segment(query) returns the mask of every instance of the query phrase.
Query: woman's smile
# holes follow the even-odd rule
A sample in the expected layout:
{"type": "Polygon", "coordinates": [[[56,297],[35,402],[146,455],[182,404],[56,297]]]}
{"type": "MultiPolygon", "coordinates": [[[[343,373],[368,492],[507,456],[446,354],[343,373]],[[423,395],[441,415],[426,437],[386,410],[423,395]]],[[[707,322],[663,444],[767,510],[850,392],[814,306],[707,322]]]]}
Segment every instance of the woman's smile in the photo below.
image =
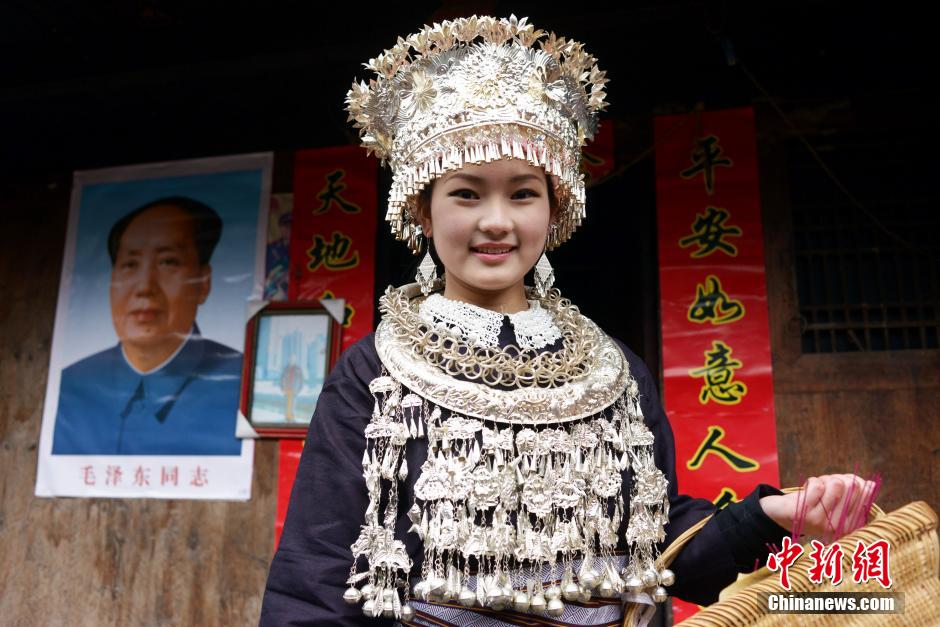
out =
{"type": "Polygon", "coordinates": [[[476,257],[485,263],[490,264],[497,264],[506,260],[515,251],[517,247],[506,244],[483,244],[478,246],[471,246],[470,250],[476,257]]]}

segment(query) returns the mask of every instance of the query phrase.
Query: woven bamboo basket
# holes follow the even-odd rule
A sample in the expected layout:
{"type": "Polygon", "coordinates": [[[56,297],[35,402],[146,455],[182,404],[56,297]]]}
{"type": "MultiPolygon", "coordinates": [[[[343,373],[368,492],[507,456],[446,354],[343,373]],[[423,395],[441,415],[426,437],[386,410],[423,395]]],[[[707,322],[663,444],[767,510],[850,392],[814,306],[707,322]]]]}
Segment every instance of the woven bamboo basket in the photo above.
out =
{"type": "MultiPolygon", "coordinates": [[[[681,623],[683,627],[708,627],[748,625],[767,627],[782,625],[843,626],[940,626],[940,542],[937,534],[938,516],[925,502],[916,501],[887,514],[874,505],[868,524],[838,539],[844,550],[843,563],[843,580],[837,587],[825,579],[821,585],[809,580],[809,568],[813,564],[806,553],[789,568],[790,591],[783,589],[778,573],[770,572],[766,567],[742,577],[723,592],[719,600],[681,623]],[[772,593],[786,594],[798,592],[886,592],[875,580],[856,585],[852,580],[852,554],[858,541],[869,543],[881,539],[887,540],[890,547],[890,571],[893,583],[889,592],[901,594],[903,614],[769,614],[767,608],[767,594],[772,593]]],[[[685,532],[664,551],[660,558],[661,567],[668,566],[683,547],[706,523],[706,518],[685,532]]],[[[624,626],[636,625],[640,615],[637,606],[631,606],[626,613],[624,626]]]]}

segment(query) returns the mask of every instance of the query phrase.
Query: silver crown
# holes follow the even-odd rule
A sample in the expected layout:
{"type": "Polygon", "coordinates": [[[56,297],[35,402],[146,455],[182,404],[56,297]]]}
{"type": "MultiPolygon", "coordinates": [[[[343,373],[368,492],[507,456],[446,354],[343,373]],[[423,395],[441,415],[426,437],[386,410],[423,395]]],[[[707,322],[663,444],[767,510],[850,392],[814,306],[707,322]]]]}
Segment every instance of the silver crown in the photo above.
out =
{"type": "Polygon", "coordinates": [[[558,228],[549,233],[548,250],[567,240],[584,217],[584,183],[580,168],[581,149],[597,130],[597,112],[606,108],[605,75],[581,44],[535,28],[523,18],[500,19],[474,16],[436,24],[404,39],[399,37],[396,45],[364,65],[377,73],[373,80],[354,83],[346,98],[347,109],[366,149],[391,165],[393,177],[386,218],[396,239],[405,240],[414,251],[418,194],[435,178],[469,164],[479,164],[505,158],[521,159],[546,171],[551,177],[559,207],[558,228]]]}

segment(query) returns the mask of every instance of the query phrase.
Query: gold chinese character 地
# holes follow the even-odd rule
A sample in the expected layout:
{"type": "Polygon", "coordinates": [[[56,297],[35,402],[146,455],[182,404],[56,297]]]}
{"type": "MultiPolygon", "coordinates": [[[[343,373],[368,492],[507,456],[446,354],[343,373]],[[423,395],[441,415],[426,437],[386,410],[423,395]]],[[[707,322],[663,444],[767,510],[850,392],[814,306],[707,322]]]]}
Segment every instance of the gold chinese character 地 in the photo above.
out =
{"type": "Polygon", "coordinates": [[[738,253],[737,247],[725,239],[731,237],[739,237],[744,233],[739,227],[725,224],[730,217],[730,212],[725,209],[708,206],[704,213],[697,214],[691,226],[692,233],[679,240],[680,247],[685,248],[692,246],[699,247],[689,255],[694,258],[700,258],[708,256],[717,251],[723,252],[729,256],[736,257],[738,253]]]}
{"type": "Polygon", "coordinates": [[[309,259],[307,267],[312,273],[322,266],[331,271],[345,270],[355,267],[359,264],[359,256],[358,251],[350,251],[352,239],[340,231],[333,231],[331,240],[327,240],[319,234],[315,234],[313,244],[307,251],[309,259]]]}
{"type": "Polygon", "coordinates": [[[696,297],[688,311],[688,319],[692,322],[701,324],[707,322],[716,325],[732,323],[743,318],[745,314],[745,309],[742,303],[729,297],[725,292],[718,277],[708,274],[704,283],[696,285],[696,297]]]}
{"type": "Polygon", "coordinates": [[[743,382],[734,380],[734,371],[741,368],[743,364],[739,361],[730,357],[732,350],[728,345],[718,339],[712,342],[712,348],[704,352],[706,359],[705,365],[701,368],[695,369],[689,371],[690,376],[704,379],[699,398],[700,404],[705,404],[711,400],[717,403],[726,405],[739,404],[747,392],[747,387],[743,382]]]}

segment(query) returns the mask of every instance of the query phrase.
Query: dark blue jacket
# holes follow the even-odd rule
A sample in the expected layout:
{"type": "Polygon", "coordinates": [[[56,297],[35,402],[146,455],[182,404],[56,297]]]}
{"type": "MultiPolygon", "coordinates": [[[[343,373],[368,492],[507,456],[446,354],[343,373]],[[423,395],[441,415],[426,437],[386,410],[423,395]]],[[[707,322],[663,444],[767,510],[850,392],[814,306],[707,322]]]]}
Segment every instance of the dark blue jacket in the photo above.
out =
{"type": "MultiPolygon", "coordinates": [[[[347,605],[342,598],[352,561],[350,545],[358,538],[368,500],[361,462],[366,443],[364,431],[370,419],[374,400],[368,389],[369,382],[381,371],[372,333],[345,351],[326,381],[318,401],[296,477],[281,540],[269,572],[260,621],[265,626],[302,625],[391,625],[391,620],[364,617],[360,604],[347,605]]],[[[755,560],[766,561],[768,543],[780,543],[781,536],[789,534],[765,515],[758,504],[759,497],[780,491],[762,485],[743,501],[727,506],[696,535],[671,566],[677,581],[668,591],[675,596],[705,605],[717,599],[717,594],[741,572],[754,570],[755,560]]],[[[618,341],[629,362],[630,369],[639,386],[644,417],[655,436],[655,459],[669,481],[670,515],[665,546],[692,525],[716,510],[710,501],[679,495],[676,488],[674,438],[650,373],[642,361],[618,341]]],[[[400,512],[395,535],[406,544],[414,564],[411,582],[418,581],[422,556],[417,535],[404,533],[411,526],[405,515],[414,498],[413,487],[419,473],[412,471],[399,494],[400,512]]],[[[406,450],[408,468],[421,469],[427,453],[425,440],[409,440],[406,450]]],[[[507,317],[499,340],[503,346],[514,337],[507,317]]],[[[622,540],[627,521],[619,534],[622,540]]]]}
{"type": "Polygon", "coordinates": [[[170,363],[155,372],[142,375],[130,367],[123,355],[120,344],[76,362],[62,371],[52,451],[52,455],[240,455],[242,441],[235,437],[236,418],[239,405],[242,354],[225,346],[203,338],[195,328],[190,338],[170,363]]]}

